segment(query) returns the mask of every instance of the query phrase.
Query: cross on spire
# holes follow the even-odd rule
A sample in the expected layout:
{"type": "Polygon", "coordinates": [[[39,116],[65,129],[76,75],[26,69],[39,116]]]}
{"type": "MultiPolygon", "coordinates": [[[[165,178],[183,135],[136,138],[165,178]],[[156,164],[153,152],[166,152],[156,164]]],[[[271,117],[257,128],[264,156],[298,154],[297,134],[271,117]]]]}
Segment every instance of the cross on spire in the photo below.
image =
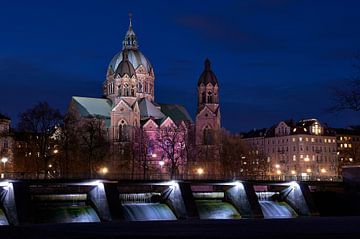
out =
{"type": "Polygon", "coordinates": [[[129,28],[132,28],[132,16],[133,16],[131,12],[128,13],[129,19],[129,28]]]}

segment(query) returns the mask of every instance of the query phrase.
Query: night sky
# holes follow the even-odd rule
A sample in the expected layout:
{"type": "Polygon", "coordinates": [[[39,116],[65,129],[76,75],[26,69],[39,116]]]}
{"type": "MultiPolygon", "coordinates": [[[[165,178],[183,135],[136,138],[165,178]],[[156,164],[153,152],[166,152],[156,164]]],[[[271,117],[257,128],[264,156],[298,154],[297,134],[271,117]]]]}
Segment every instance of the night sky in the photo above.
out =
{"type": "Polygon", "coordinates": [[[155,69],[155,100],[160,103],[183,103],[194,118],[196,109],[196,83],[203,69],[204,60],[207,56],[212,61],[212,67],[219,80],[221,94],[222,122],[224,127],[235,132],[270,126],[281,120],[291,118],[298,120],[304,118],[315,117],[335,127],[343,127],[353,124],[359,124],[359,114],[348,112],[337,114],[328,113],[327,109],[331,106],[330,90],[355,72],[352,67],[354,54],[360,49],[360,1],[312,1],[261,0],[237,1],[100,1],[11,1],[1,0],[0,5],[0,80],[1,84],[0,111],[10,116],[15,124],[19,113],[43,100],[65,112],[72,95],[97,97],[101,96],[107,67],[111,59],[121,48],[124,35],[128,27],[128,11],[133,12],[133,24],[141,50],[149,59],[155,69]]]}

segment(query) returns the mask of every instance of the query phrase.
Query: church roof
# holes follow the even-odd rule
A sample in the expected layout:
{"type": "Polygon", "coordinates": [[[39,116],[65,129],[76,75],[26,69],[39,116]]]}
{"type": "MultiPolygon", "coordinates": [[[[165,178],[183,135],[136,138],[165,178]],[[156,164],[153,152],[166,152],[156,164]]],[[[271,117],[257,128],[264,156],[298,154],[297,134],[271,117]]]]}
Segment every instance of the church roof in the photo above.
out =
{"type": "Polygon", "coordinates": [[[189,114],[186,109],[183,105],[175,104],[160,104],[161,108],[161,111],[167,116],[171,118],[174,122],[185,121],[193,122],[189,114]]]}
{"type": "Polygon", "coordinates": [[[72,96],[72,101],[76,104],[74,104],[82,117],[95,117],[110,118],[110,112],[112,108],[111,100],[99,98],[80,97],[74,96],[73,98],[72,96]]]}
{"type": "Polygon", "coordinates": [[[115,73],[120,75],[120,77],[123,77],[126,73],[129,77],[133,77],[131,76],[135,75],[135,70],[132,64],[129,60],[128,55],[128,51],[126,50],[125,49],[122,53],[123,56],[122,60],[116,69],[115,73]]]}
{"type": "Polygon", "coordinates": [[[165,116],[154,104],[154,103],[149,100],[145,98],[143,98],[139,100],[139,102],[140,116],[142,120],[147,119],[151,117],[156,119],[160,119],[165,118],[165,116]]]}
{"type": "MultiPolygon", "coordinates": [[[[173,121],[177,123],[183,121],[193,122],[189,114],[183,105],[175,104],[158,104],[149,100],[145,98],[143,98],[138,101],[140,113],[140,117],[142,124],[146,122],[150,118],[154,120],[159,125],[169,116],[173,121]]],[[[80,97],[74,96],[72,98],[72,102],[82,117],[97,117],[104,118],[106,122],[107,127],[110,127],[110,113],[112,109],[112,104],[110,100],[106,99],[98,98],[80,97]]]]}
{"type": "Polygon", "coordinates": [[[209,59],[206,59],[205,62],[205,67],[203,72],[200,77],[198,81],[198,86],[200,86],[202,84],[207,85],[209,83],[213,85],[214,86],[218,84],[217,78],[215,74],[213,73],[211,69],[211,65],[209,59]]]}

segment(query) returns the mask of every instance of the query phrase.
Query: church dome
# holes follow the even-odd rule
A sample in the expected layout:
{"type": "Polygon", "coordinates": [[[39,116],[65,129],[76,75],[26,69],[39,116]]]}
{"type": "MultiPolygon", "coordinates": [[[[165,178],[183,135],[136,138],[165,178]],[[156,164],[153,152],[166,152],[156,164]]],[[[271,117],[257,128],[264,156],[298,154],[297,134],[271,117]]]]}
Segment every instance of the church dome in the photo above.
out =
{"type": "Polygon", "coordinates": [[[130,21],[129,28],[126,33],[123,42],[123,47],[122,51],[116,54],[112,59],[109,65],[108,70],[110,67],[113,71],[117,71],[116,70],[123,59],[123,51],[127,51],[129,61],[133,66],[136,70],[141,64],[149,74],[151,71],[152,67],[149,61],[138,48],[138,45],[136,35],[134,31],[133,31],[131,15],[130,16],[130,21]]]}
{"type": "Polygon", "coordinates": [[[149,74],[150,73],[152,68],[152,67],[149,61],[143,54],[143,53],[138,50],[139,49],[123,49],[123,50],[115,55],[112,59],[109,65],[113,71],[117,71],[116,70],[121,62],[122,62],[123,56],[123,52],[126,50],[128,55],[128,59],[129,61],[136,70],[141,64],[149,74]]]}
{"type": "Polygon", "coordinates": [[[198,86],[202,85],[200,84],[207,85],[209,83],[213,85],[214,86],[218,84],[217,78],[213,72],[212,73],[210,61],[207,58],[205,61],[205,68],[198,81],[198,86]]]}
{"type": "Polygon", "coordinates": [[[135,71],[135,70],[131,62],[129,61],[128,56],[128,52],[129,51],[125,50],[123,51],[122,52],[122,56],[123,60],[118,65],[115,72],[116,75],[120,75],[120,77],[123,77],[126,73],[130,78],[136,74],[135,71]]]}

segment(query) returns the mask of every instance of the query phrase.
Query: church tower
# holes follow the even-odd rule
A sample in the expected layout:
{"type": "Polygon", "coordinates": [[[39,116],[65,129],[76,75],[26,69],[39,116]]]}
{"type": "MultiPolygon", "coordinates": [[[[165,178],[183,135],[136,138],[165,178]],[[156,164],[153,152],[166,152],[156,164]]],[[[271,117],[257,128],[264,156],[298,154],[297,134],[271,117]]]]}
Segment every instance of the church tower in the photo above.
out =
{"type": "Polygon", "coordinates": [[[218,145],[220,139],[221,121],[219,101],[219,87],[218,83],[217,78],[211,69],[210,61],[207,58],[205,61],[205,68],[198,81],[197,88],[198,96],[198,100],[196,120],[196,145],[218,145]]]}

